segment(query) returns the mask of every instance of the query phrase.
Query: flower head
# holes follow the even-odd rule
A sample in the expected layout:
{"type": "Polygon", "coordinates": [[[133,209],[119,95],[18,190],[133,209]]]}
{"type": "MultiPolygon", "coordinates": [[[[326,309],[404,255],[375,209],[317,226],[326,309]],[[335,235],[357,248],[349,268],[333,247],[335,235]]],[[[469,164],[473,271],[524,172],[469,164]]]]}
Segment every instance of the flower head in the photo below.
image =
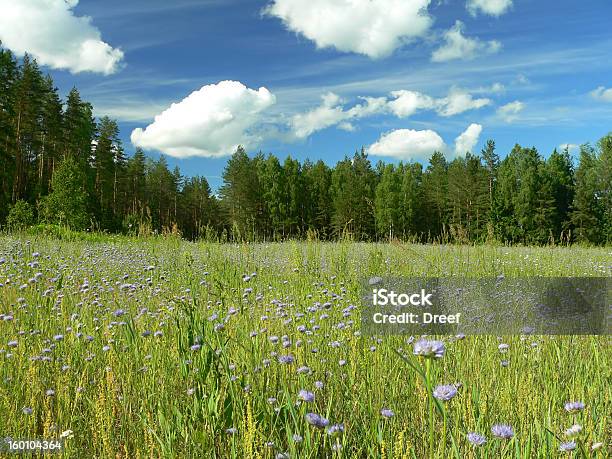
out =
{"type": "Polygon", "coordinates": [[[497,424],[492,426],[491,431],[494,436],[499,438],[508,439],[513,438],[514,434],[513,428],[509,425],[503,424],[497,424]]]}
{"type": "Polygon", "coordinates": [[[318,428],[322,428],[326,427],[329,423],[329,420],[315,413],[307,413],[305,416],[306,421],[311,425],[318,428]]]}
{"type": "Polygon", "coordinates": [[[306,402],[313,402],[315,398],[315,394],[306,390],[303,389],[299,391],[298,398],[306,402]]]}
{"type": "Polygon", "coordinates": [[[564,406],[565,410],[568,412],[572,413],[584,410],[585,406],[586,405],[582,402],[579,401],[575,402],[567,402],[564,406]]]}
{"type": "Polygon", "coordinates": [[[380,414],[385,418],[390,418],[394,416],[394,412],[391,410],[386,408],[382,408],[380,414]]]}
{"type": "Polygon", "coordinates": [[[561,442],[559,450],[562,452],[567,452],[572,451],[577,447],[576,442],[572,441],[568,442],[562,443],[561,442]]]}
{"type": "Polygon", "coordinates": [[[444,356],[445,350],[445,346],[442,341],[421,339],[414,343],[413,351],[414,355],[421,356],[428,358],[440,358],[444,356]]]}
{"type": "Polygon", "coordinates": [[[487,442],[486,437],[478,433],[474,432],[470,432],[469,434],[468,432],[467,438],[470,443],[475,446],[481,446],[485,444],[487,442]]]}
{"type": "Polygon", "coordinates": [[[457,393],[457,389],[455,385],[452,384],[448,385],[440,385],[435,388],[433,392],[433,396],[438,399],[444,401],[448,401],[452,399],[457,393]]]}

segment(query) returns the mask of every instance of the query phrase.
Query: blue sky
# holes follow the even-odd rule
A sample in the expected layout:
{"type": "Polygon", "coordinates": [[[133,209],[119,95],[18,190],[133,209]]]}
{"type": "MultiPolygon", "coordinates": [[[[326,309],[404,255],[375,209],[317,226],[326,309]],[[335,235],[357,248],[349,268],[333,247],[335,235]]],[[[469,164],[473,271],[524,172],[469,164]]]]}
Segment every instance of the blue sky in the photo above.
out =
{"type": "Polygon", "coordinates": [[[186,175],[206,175],[213,187],[218,187],[224,165],[235,143],[246,143],[250,152],[271,152],[282,158],[289,154],[300,159],[322,159],[331,165],[364,145],[374,161],[424,160],[434,148],[443,149],[449,159],[469,149],[478,152],[489,137],[495,140],[502,157],[517,143],[536,147],[546,157],[558,145],[593,142],[612,130],[612,34],[609,25],[612,14],[612,3],[607,0],[580,2],[573,0],[372,0],[373,6],[365,0],[174,0],[68,0],[23,0],[25,6],[16,7],[11,0],[0,0],[0,9],[13,13],[12,23],[0,19],[0,40],[18,54],[26,45],[52,75],[63,95],[74,85],[94,106],[97,114],[118,119],[126,152],[132,153],[136,142],[153,158],[165,151],[171,166],[178,165],[186,175]],[[97,46],[77,53],[66,48],[79,39],[93,39],[97,46]],[[11,35],[11,24],[23,20],[30,25],[11,35]],[[36,27],[36,20],[49,19],[46,28],[36,27]],[[177,104],[153,124],[153,119],[173,104],[177,104]],[[45,48],[46,41],[58,45],[45,48]]]}

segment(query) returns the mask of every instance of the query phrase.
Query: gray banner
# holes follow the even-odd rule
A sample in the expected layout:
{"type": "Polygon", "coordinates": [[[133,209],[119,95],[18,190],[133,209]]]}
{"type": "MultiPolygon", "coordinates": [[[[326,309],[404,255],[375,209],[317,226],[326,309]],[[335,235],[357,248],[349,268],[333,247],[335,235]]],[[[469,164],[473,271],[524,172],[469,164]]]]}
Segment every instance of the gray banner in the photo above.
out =
{"type": "Polygon", "coordinates": [[[364,279],[362,289],[362,333],[372,335],[407,334],[472,334],[611,335],[612,313],[612,277],[539,277],[507,278],[500,276],[496,278],[387,278],[377,277],[364,279]]]}

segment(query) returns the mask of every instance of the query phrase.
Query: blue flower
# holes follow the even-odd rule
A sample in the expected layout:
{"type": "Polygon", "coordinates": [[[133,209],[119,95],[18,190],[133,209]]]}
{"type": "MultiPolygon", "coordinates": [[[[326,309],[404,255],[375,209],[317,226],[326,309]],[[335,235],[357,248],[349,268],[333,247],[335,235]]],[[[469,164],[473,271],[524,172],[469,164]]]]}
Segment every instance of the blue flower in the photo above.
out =
{"type": "Polygon", "coordinates": [[[508,439],[513,438],[514,434],[513,428],[509,425],[503,424],[492,425],[491,431],[493,435],[499,438],[508,439]]]}
{"type": "Polygon", "coordinates": [[[456,386],[451,384],[452,385],[440,385],[435,388],[433,392],[433,396],[438,399],[444,401],[448,401],[452,399],[457,394],[457,390],[456,386]]]}
{"type": "Polygon", "coordinates": [[[487,442],[486,437],[478,433],[474,432],[470,432],[469,434],[468,432],[467,438],[470,443],[475,446],[481,446],[485,444],[487,442]]]}
{"type": "Polygon", "coordinates": [[[444,356],[445,350],[445,346],[442,341],[421,339],[414,343],[413,350],[414,355],[421,356],[428,358],[440,358],[444,356]]]}
{"type": "Polygon", "coordinates": [[[315,394],[306,390],[303,389],[299,391],[298,398],[306,402],[313,402],[315,398],[315,394]]]}
{"type": "Polygon", "coordinates": [[[576,450],[576,442],[572,441],[568,442],[562,443],[560,445],[560,449],[558,449],[562,452],[566,452],[573,451],[575,448],[576,450]]]}
{"type": "Polygon", "coordinates": [[[394,416],[394,412],[391,410],[386,408],[382,408],[380,413],[381,413],[382,416],[386,418],[390,418],[394,416]]]}
{"type": "Polygon", "coordinates": [[[307,413],[305,416],[307,423],[313,426],[318,428],[322,428],[326,427],[329,423],[329,420],[315,413],[307,413]]]}
{"type": "Polygon", "coordinates": [[[566,411],[571,413],[580,411],[584,410],[585,406],[586,405],[582,402],[579,401],[575,402],[567,402],[564,406],[564,407],[566,411]]]}

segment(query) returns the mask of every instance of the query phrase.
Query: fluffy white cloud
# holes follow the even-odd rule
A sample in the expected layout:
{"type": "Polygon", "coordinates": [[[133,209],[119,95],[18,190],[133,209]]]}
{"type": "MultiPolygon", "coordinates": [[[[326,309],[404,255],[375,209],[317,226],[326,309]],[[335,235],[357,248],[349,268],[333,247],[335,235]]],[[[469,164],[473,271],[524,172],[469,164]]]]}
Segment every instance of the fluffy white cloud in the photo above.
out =
{"type": "Polygon", "coordinates": [[[442,138],[434,130],[421,130],[399,129],[381,135],[378,141],[371,145],[368,149],[369,154],[377,156],[384,156],[407,160],[425,160],[429,158],[434,151],[439,151],[444,152],[447,148],[442,138]]]}
{"type": "Polygon", "coordinates": [[[465,155],[466,152],[472,152],[478,141],[482,130],[482,125],[478,124],[472,123],[468,128],[455,139],[455,155],[465,155]]]}
{"type": "Polygon", "coordinates": [[[264,10],[265,14],[280,18],[288,29],[300,34],[313,41],[320,48],[333,47],[341,51],[358,53],[374,58],[381,58],[390,55],[395,49],[416,38],[425,35],[434,20],[426,12],[431,0],[273,0],[264,10]]]}
{"type": "Polygon", "coordinates": [[[16,55],[22,56],[26,51],[35,57],[40,64],[59,69],[67,69],[74,73],[89,71],[108,75],[117,71],[123,58],[123,52],[102,41],[100,31],[92,25],[91,17],[76,17],[72,9],[78,4],[78,0],[0,0],[0,39],[4,46],[12,50],[16,55]]]}
{"type": "Polygon", "coordinates": [[[504,105],[498,108],[497,114],[507,122],[511,122],[516,119],[519,113],[525,108],[525,104],[517,100],[504,105]]]}
{"type": "Polygon", "coordinates": [[[594,90],[590,92],[591,97],[595,99],[607,102],[612,102],[612,88],[610,88],[606,89],[604,86],[600,86],[594,90]]]}
{"type": "Polygon", "coordinates": [[[419,92],[406,90],[392,91],[391,96],[396,98],[388,103],[390,109],[397,117],[407,117],[412,115],[422,109],[433,109],[436,105],[435,99],[419,92]]]}
{"type": "Polygon", "coordinates": [[[457,20],[454,26],[444,33],[444,37],[445,43],[433,52],[431,59],[434,62],[443,62],[457,59],[468,60],[473,59],[479,55],[497,53],[501,48],[501,43],[495,40],[484,42],[476,38],[470,38],[463,35],[463,23],[457,20]]]}
{"type": "Polygon", "coordinates": [[[263,87],[255,91],[236,81],[222,81],[216,84],[207,85],[192,93],[180,102],[173,104],[155,118],[154,122],[143,130],[139,128],[134,130],[131,135],[131,140],[134,145],[147,149],[153,149],[175,157],[187,157],[192,156],[215,157],[231,155],[239,144],[247,146],[260,139],[252,130],[260,120],[262,112],[275,103],[275,96],[263,87]]]}
{"type": "Polygon", "coordinates": [[[478,109],[491,104],[491,100],[487,98],[475,98],[466,90],[456,87],[452,87],[446,97],[436,99],[419,92],[406,90],[393,91],[390,95],[396,99],[387,102],[390,111],[399,117],[408,117],[420,110],[433,109],[440,115],[446,117],[462,113],[469,110],[478,109]]]}
{"type": "Polygon", "coordinates": [[[473,98],[472,95],[465,90],[456,87],[452,87],[447,97],[437,100],[437,110],[440,115],[447,117],[462,113],[469,110],[478,109],[490,105],[492,101],[487,98],[473,98]]]}
{"type": "Polygon", "coordinates": [[[309,136],[315,132],[336,125],[341,129],[348,131],[355,130],[354,126],[348,120],[361,118],[384,112],[386,109],[386,97],[375,98],[371,97],[364,97],[360,98],[366,103],[358,104],[347,110],[342,106],[342,99],[337,95],[333,93],[328,93],[322,96],[322,102],[320,106],[305,113],[297,114],[293,116],[290,122],[291,129],[294,136],[301,139],[309,136]]]}
{"type": "Polygon", "coordinates": [[[473,16],[477,15],[479,11],[485,14],[493,16],[499,16],[503,14],[509,10],[512,6],[514,0],[468,0],[466,5],[468,10],[473,16]]]}

